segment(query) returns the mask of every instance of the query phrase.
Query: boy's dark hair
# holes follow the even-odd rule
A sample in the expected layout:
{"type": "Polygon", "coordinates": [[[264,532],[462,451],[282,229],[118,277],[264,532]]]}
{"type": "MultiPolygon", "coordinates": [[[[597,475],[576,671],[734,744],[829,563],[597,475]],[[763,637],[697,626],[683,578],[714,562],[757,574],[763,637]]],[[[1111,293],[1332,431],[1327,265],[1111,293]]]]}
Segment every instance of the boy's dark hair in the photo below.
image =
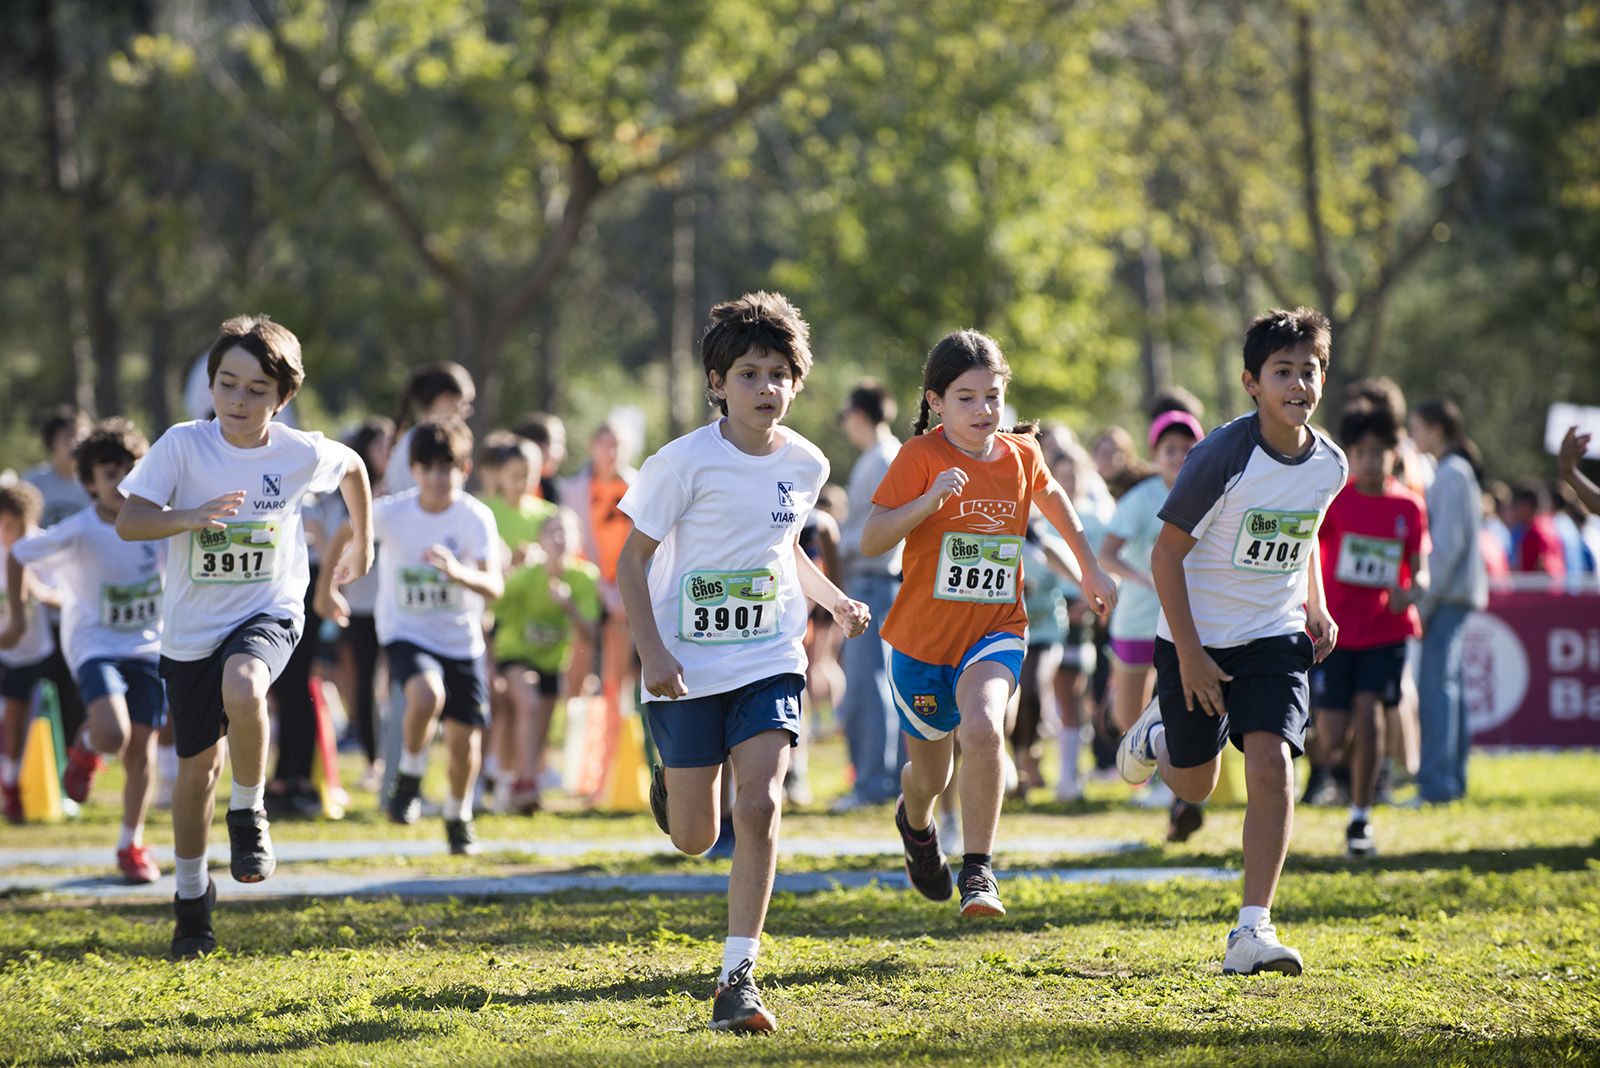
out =
{"type": "Polygon", "coordinates": [[[138,461],[148,451],[148,441],[129,419],[121,417],[111,417],[95,423],[89,433],[76,447],[73,455],[79,480],[86,488],[93,476],[95,466],[99,464],[119,464],[138,461]]]}
{"type": "Polygon", "coordinates": [[[360,456],[367,471],[369,482],[376,484],[386,472],[376,469],[372,454],[374,445],[380,441],[394,441],[394,425],[392,421],[382,416],[372,416],[364,420],[344,438],[344,443],[360,456]]]}
{"type": "Polygon", "coordinates": [[[1513,505],[1530,505],[1537,514],[1551,511],[1551,498],[1548,490],[1544,483],[1536,479],[1519,479],[1512,484],[1511,497],[1513,505]]]}
{"type": "Polygon", "coordinates": [[[235,316],[222,324],[208,354],[207,367],[208,383],[214,384],[220,363],[228,351],[235,347],[242,348],[257,360],[263,372],[277,384],[280,404],[286,403],[297,393],[304,381],[304,373],[300,343],[293,333],[264,314],[235,316]]]}
{"type": "Polygon", "coordinates": [[[1361,404],[1347,408],[1338,428],[1341,442],[1346,447],[1352,446],[1368,435],[1376,437],[1386,449],[1395,449],[1399,443],[1399,427],[1394,413],[1387,403],[1379,404],[1361,404]]]}
{"type": "MultiPolygon", "coordinates": [[[[913,435],[927,431],[931,418],[931,408],[926,397],[930,390],[941,398],[955,380],[968,371],[977,368],[987,369],[1009,384],[1012,372],[997,342],[986,334],[971,328],[950,333],[940,340],[930,352],[924,367],[922,386],[919,396],[919,415],[913,426],[913,435]]],[[[1037,423],[1027,422],[1011,428],[1011,433],[1037,435],[1039,428],[1037,423]]]]}
{"type": "Polygon", "coordinates": [[[476,397],[475,386],[469,372],[460,364],[450,361],[441,361],[417,367],[408,378],[401,394],[395,421],[396,434],[403,432],[417,414],[426,410],[439,397],[448,395],[461,398],[476,397]]]}
{"type": "Polygon", "coordinates": [[[1466,435],[1464,415],[1456,402],[1448,398],[1435,398],[1420,403],[1413,410],[1412,415],[1438,430],[1449,447],[1448,454],[1459,455],[1469,463],[1481,484],[1485,472],[1480,451],[1474,442],[1466,435]]]}
{"type": "Polygon", "coordinates": [[[30,528],[37,525],[43,513],[44,503],[42,493],[30,483],[20,479],[8,484],[0,485],[0,515],[12,515],[21,519],[25,527],[30,528]]]}
{"type": "Polygon", "coordinates": [[[1245,369],[1254,377],[1259,377],[1261,367],[1272,354],[1288,349],[1309,348],[1325,374],[1331,358],[1331,326],[1325,315],[1313,309],[1302,306],[1291,310],[1273,309],[1256,318],[1248,328],[1243,348],[1245,369]]]}
{"type": "Polygon", "coordinates": [[[1204,416],[1204,405],[1194,393],[1181,386],[1169,386],[1159,390],[1151,397],[1146,410],[1147,418],[1152,421],[1158,416],[1169,411],[1183,411],[1199,419],[1204,416]]]}
{"type": "Polygon", "coordinates": [[[849,394],[845,406],[847,411],[852,410],[859,412],[875,426],[892,424],[897,415],[897,405],[892,394],[885,386],[873,379],[869,378],[861,381],[849,394]]]}
{"type": "Polygon", "coordinates": [[[551,413],[537,411],[526,413],[512,428],[512,432],[518,436],[533,442],[543,454],[549,450],[556,428],[560,428],[562,438],[565,439],[565,426],[560,417],[551,413]]]}
{"type": "Polygon", "coordinates": [[[54,407],[39,426],[39,432],[42,443],[47,451],[53,450],[56,437],[63,431],[70,429],[76,435],[86,433],[90,426],[90,420],[83,410],[74,405],[60,405],[54,407]]]}
{"type": "Polygon", "coordinates": [[[1346,390],[1346,408],[1365,405],[1387,407],[1393,415],[1397,428],[1402,427],[1407,420],[1407,404],[1402,389],[1388,376],[1375,376],[1356,380],[1346,390]]]}
{"type": "MultiPolygon", "coordinates": [[[[796,307],[782,294],[760,291],[745,294],[735,300],[719,303],[711,309],[708,325],[701,339],[702,363],[709,383],[713,372],[724,381],[734,363],[748,352],[755,350],[783,357],[789,364],[797,383],[802,382],[812,367],[812,356],[809,346],[809,327],[796,307]]],[[[717,400],[718,408],[727,415],[726,402],[717,400]]]]}
{"type": "Polygon", "coordinates": [[[513,459],[522,459],[532,467],[536,476],[539,468],[538,447],[531,439],[506,430],[497,430],[486,436],[479,450],[480,467],[495,468],[513,459]]]}
{"type": "Polygon", "coordinates": [[[454,417],[424,419],[414,427],[410,441],[410,464],[430,467],[440,463],[463,469],[471,462],[474,437],[464,421],[454,417]]]}

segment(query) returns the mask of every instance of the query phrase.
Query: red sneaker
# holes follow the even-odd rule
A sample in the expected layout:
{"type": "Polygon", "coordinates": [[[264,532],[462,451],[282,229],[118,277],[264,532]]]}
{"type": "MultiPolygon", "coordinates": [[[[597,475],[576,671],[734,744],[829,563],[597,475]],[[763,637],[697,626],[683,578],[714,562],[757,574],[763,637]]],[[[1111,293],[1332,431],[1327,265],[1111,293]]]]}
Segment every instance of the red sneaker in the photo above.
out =
{"type": "Polygon", "coordinates": [[[116,855],[119,867],[126,881],[131,884],[144,884],[156,882],[160,877],[160,869],[150,857],[145,846],[141,844],[136,844],[117,850],[116,855]]]}
{"type": "Polygon", "coordinates": [[[63,779],[63,788],[68,798],[80,804],[86,801],[91,789],[95,777],[106,765],[105,760],[98,754],[75,743],[69,750],[66,770],[63,779]]]}
{"type": "Polygon", "coordinates": [[[0,807],[3,811],[4,818],[10,822],[19,824],[24,822],[24,818],[19,785],[0,785],[0,807]]]}

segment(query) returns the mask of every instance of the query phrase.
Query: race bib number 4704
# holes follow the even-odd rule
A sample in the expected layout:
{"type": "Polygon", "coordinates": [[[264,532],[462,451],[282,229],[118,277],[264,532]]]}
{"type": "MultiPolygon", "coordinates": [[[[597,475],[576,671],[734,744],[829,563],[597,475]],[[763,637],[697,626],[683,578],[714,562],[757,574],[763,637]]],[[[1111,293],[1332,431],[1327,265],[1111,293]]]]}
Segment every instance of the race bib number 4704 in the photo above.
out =
{"type": "Polygon", "coordinates": [[[935,577],[935,599],[997,604],[1015,602],[1018,598],[1018,587],[1023,539],[1017,536],[972,534],[947,531],[941,541],[939,565],[935,577]]]}
{"type": "Polygon", "coordinates": [[[196,583],[257,583],[270,581],[276,573],[279,558],[278,545],[279,524],[275,521],[242,521],[228,523],[223,531],[206,529],[193,532],[189,564],[190,580],[196,583]]]}
{"type": "Polygon", "coordinates": [[[1318,513],[1314,511],[1286,511],[1251,509],[1244,515],[1237,538],[1233,558],[1235,568],[1246,571],[1286,573],[1300,570],[1308,565],[1315,543],[1318,513]]]}
{"type": "Polygon", "coordinates": [[[774,571],[767,569],[737,571],[696,570],[684,575],[680,589],[679,636],[681,640],[702,644],[725,644],[761,641],[775,637],[779,630],[778,607],[778,578],[774,571]]]}

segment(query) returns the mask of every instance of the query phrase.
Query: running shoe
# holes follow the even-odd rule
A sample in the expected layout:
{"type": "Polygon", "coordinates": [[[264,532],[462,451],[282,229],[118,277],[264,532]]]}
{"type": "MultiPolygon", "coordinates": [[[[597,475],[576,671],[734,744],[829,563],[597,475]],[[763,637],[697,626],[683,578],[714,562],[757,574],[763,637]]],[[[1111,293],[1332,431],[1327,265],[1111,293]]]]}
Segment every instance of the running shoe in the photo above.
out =
{"type": "Polygon", "coordinates": [[[654,765],[652,768],[648,795],[650,808],[656,822],[663,833],[670,835],[668,813],[669,815],[667,792],[664,776],[664,765],[654,765]]]}
{"type": "Polygon", "coordinates": [[[1377,848],[1368,819],[1352,819],[1347,826],[1346,833],[1347,854],[1351,857],[1369,857],[1375,855],[1377,848]]]}
{"type": "Polygon", "coordinates": [[[1157,757],[1150,743],[1152,730],[1162,722],[1158,698],[1152,699],[1136,722],[1123,736],[1117,748],[1116,759],[1119,772],[1125,781],[1137,785],[1146,782],[1157,768],[1157,757]]]}
{"type": "Polygon", "coordinates": [[[1202,806],[1179,799],[1175,799],[1169,811],[1169,825],[1166,837],[1168,842],[1179,843],[1186,842],[1204,823],[1204,810],[1202,806]]]}
{"type": "Polygon", "coordinates": [[[710,1027],[714,1030],[736,1032],[770,1032],[776,1029],[776,1022],[770,1011],[766,1009],[751,974],[752,962],[747,959],[731,973],[727,983],[718,985],[714,994],[713,1013],[710,1027]]]}
{"type": "Polygon", "coordinates": [[[69,749],[67,764],[63,777],[63,789],[66,796],[78,803],[83,803],[89,795],[95,778],[106,766],[105,760],[98,754],[80,744],[75,744],[69,749]]]}
{"type": "Polygon", "coordinates": [[[196,959],[214,951],[217,945],[212,924],[212,913],[216,898],[215,881],[210,881],[205,893],[198,898],[184,899],[174,896],[175,927],[168,958],[175,961],[196,959]]]}
{"type": "Polygon", "coordinates": [[[146,884],[156,882],[160,877],[160,870],[149,855],[145,846],[141,844],[134,844],[117,850],[116,857],[120,871],[128,884],[146,884]]]}
{"type": "Polygon", "coordinates": [[[420,818],[422,808],[420,795],[421,777],[401,772],[397,774],[387,804],[387,816],[390,821],[397,824],[412,825],[420,818]]]}
{"type": "Polygon", "coordinates": [[[985,865],[974,864],[963,867],[958,882],[961,893],[960,912],[962,916],[1003,916],[1007,911],[999,898],[997,882],[991,869],[985,865]]]}
{"type": "Polygon", "coordinates": [[[936,901],[948,900],[953,892],[950,867],[941,848],[937,828],[931,824],[924,833],[914,833],[907,822],[903,796],[897,801],[895,824],[903,843],[905,867],[909,881],[923,896],[936,901]]]}
{"type": "Polygon", "coordinates": [[[232,878],[241,883],[254,883],[263,881],[273,874],[276,864],[269,829],[269,821],[263,808],[228,810],[226,818],[230,841],[230,862],[232,878]]]}
{"type": "Polygon", "coordinates": [[[452,855],[477,855],[481,850],[474,820],[469,819],[447,820],[444,823],[449,850],[452,855]]]}
{"type": "Polygon", "coordinates": [[[1302,974],[1303,962],[1299,952],[1280,943],[1273,925],[1269,923],[1252,928],[1238,927],[1229,932],[1223,967],[1223,975],[1254,975],[1266,970],[1296,976],[1302,974]]]}

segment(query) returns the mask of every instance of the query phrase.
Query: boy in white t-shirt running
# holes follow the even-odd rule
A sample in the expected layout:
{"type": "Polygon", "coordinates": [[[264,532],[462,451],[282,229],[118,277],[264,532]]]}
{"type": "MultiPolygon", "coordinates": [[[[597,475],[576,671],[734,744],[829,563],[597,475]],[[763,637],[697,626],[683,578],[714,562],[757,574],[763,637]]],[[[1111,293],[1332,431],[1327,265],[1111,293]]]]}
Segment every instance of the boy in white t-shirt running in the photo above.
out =
{"type": "Polygon", "coordinates": [[[22,598],[26,567],[48,567],[62,599],[60,635],[64,654],[87,708],[87,720],[78,738],[71,739],[64,785],[67,796],[80,803],[87,799],[94,778],[109,757],[121,757],[126,775],[121,833],[116,853],[117,865],[128,883],[154,883],[161,874],[142,844],[145,818],[153,792],[157,735],[167,719],[165,694],[159,673],[162,594],[166,544],[123,542],[114,526],[125,500],[117,488],[149,445],[130,421],[120,417],[100,421],[75,448],[76,473],[94,503],[14,545],[8,565],[7,582],[11,622],[0,636],[0,648],[12,648],[22,636],[22,598]]]}
{"type": "MultiPolygon", "coordinates": [[[[489,712],[483,621],[486,605],[503,593],[500,539],[494,517],[487,505],[464,492],[473,447],[471,432],[459,418],[428,418],[414,427],[410,443],[411,489],[379,500],[373,508],[373,530],[382,551],[378,558],[379,585],[375,616],[378,638],[386,653],[391,681],[402,686],[406,701],[401,758],[386,810],[391,822],[413,824],[421,813],[421,781],[427,767],[427,750],[442,717],[449,758],[449,788],[444,807],[444,826],[451,853],[471,855],[479,850],[471,802],[482,758],[482,740],[489,712]]],[[[318,612],[344,626],[350,612],[332,576],[318,585],[318,612]]],[[[335,534],[329,552],[338,552],[353,533],[347,524],[335,534]]]]}
{"type": "Polygon", "coordinates": [[[128,498],[117,518],[117,534],[129,541],[167,540],[169,565],[162,603],[161,677],[164,681],[180,762],[172,799],[177,887],[172,958],[201,956],[216,948],[211,915],[217,891],[207,872],[207,845],[226,732],[233,784],[227,814],[233,878],[254,883],[269,877],[276,866],[263,804],[268,743],[267,690],[284,668],[300,637],[309,572],[300,513],[307,496],[340,491],[360,536],[336,567],[349,582],[371,567],[370,488],[362,459],[341,443],[272,421],[304,382],[300,345],[293,333],[264,316],[239,316],[224,323],[206,358],[215,418],[177,424],[160,437],[119,487],[128,498]]]}
{"type": "Polygon", "coordinates": [[[639,653],[647,719],[664,765],[653,772],[650,801],[658,822],[682,852],[704,854],[719,837],[723,763],[730,762],[737,790],[732,806],[735,841],[728,901],[728,931],[710,1026],[723,1031],[771,1031],[776,1025],[751,977],[773,883],[784,777],[800,731],[800,696],[805,686],[807,597],[830,611],[849,637],[862,633],[869,619],[866,606],[847,597],[799,550],[797,538],[828,474],[828,461],[812,443],[780,425],[811,366],[807,324],[781,295],[757,292],[716,306],[700,345],[710,393],[723,417],[666,445],[646,462],[619,505],[634,523],[618,564],[619,588],[639,653]]]}
{"type": "Polygon", "coordinates": [[[1326,436],[1309,425],[1324,384],[1331,344],[1329,321],[1315,310],[1271,311],[1252,322],[1245,339],[1243,383],[1257,410],[1218,428],[1191,449],[1159,514],[1165,524],[1151,552],[1151,574],[1162,604],[1155,647],[1156,697],[1124,736],[1117,753],[1123,778],[1139,784],[1156,769],[1178,797],[1197,805],[1208,798],[1218,782],[1221,752],[1230,741],[1244,753],[1247,799],[1243,840],[1244,868],[1243,907],[1227,941],[1223,974],[1302,973],[1301,955],[1278,941],[1269,912],[1286,853],[1293,813],[1292,759],[1303,752],[1309,709],[1308,670],[1335,648],[1338,629],[1328,610],[1318,561],[1317,530],[1349,470],[1343,452],[1326,436]]]}

